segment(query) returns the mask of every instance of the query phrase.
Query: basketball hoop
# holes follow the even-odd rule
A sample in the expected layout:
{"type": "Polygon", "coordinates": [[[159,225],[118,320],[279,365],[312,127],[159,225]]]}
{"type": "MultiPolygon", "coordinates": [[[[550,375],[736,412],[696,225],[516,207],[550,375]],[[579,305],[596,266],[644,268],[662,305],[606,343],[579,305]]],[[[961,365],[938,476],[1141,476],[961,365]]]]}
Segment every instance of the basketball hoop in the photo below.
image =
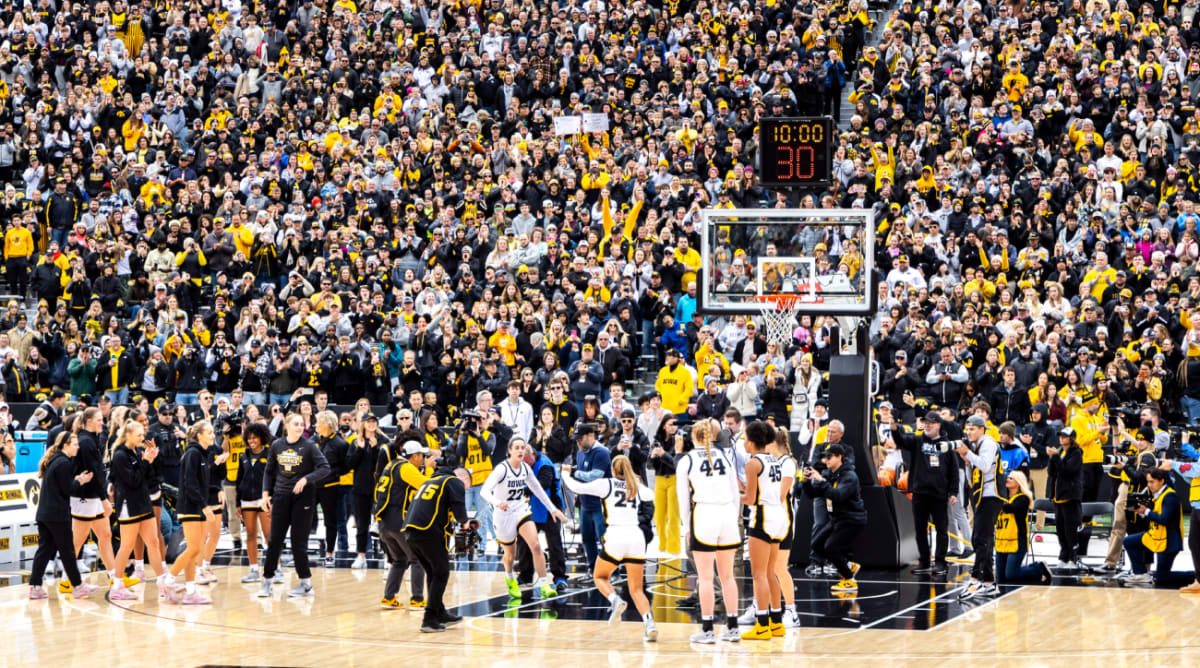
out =
{"type": "Polygon", "coordinates": [[[758,304],[759,310],[762,317],[762,326],[768,341],[775,342],[779,348],[780,355],[784,353],[791,342],[794,330],[798,323],[798,314],[804,306],[811,301],[806,294],[771,294],[769,295],[757,295],[753,298],[758,304]]]}

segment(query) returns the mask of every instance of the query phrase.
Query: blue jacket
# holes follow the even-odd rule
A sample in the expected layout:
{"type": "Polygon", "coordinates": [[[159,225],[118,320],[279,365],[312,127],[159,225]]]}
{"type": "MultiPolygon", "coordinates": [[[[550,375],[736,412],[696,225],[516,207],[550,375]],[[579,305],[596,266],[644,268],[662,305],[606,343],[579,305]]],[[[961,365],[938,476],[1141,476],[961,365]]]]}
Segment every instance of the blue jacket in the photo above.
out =
{"type": "MultiPolygon", "coordinates": [[[[581,450],[576,453],[575,460],[575,467],[572,473],[575,479],[584,482],[611,477],[611,459],[609,451],[606,447],[598,443],[586,451],[581,450]]],[[[581,499],[581,506],[582,510],[598,511],[602,510],[603,500],[598,497],[583,495],[581,499]]]]}
{"type": "Polygon", "coordinates": [[[827,70],[824,84],[826,89],[841,88],[845,86],[847,70],[844,62],[840,60],[836,61],[828,60],[826,63],[827,70]]]}
{"type": "MultiPolygon", "coordinates": [[[[550,500],[561,507],[562,505],[559,490],[560,486],[559,473],[545,453],[541,453],[532,468],[535,475],[541,483],[540,473],[544,469],[549,468],[553,475],[553,481],[551,486],[543,486],[550,500]]],[[[531,518],[536,523],[545,523],[549,517],[548,510],[536,496],[531,496],[530,501],[531,518]]]]}
{"type": "Polygon", "coordinates": [[[1029,472],[1030,460],[1029,456],[1025,449],[1019,445],[1015,445],[1007,449],[1002,446],[999,451],[1004,474],[1019,470],[1023,472],[1028,476],[1029,472]]]}
{"type": "Polygon", "coordinates": [[[664,331],[661,337],[661,342],[665,348],[672,348],[678,351],[682,357],[686,359],[688,350],[688,340],[686,336],[682,331],[683,327],[681,325],[677,325],[671,329],[664,331]]]}

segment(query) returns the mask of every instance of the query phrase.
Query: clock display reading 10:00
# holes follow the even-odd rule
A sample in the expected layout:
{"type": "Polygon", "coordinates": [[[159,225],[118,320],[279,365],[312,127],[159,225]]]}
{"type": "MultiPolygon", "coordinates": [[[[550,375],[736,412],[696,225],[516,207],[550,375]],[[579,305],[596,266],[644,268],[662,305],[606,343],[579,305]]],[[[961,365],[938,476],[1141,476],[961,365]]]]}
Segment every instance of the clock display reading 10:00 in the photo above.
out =
{"type": "Polygon", "coordinates": [[[830,149],[833,131],[831,118],[768,118],[760,120],[760,172],[763,185],[770,187],[807,186],[820,186],[828,184],[831,176],[831,156],[830,149]]]}

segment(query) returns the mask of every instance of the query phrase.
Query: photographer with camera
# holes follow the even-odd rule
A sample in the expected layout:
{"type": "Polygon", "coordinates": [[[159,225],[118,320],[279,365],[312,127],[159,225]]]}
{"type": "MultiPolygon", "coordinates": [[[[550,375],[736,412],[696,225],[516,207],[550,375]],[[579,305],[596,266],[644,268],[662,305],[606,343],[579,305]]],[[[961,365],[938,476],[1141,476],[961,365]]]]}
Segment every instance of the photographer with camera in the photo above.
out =
{"type": "MultiPolygon", "coordinates": [[[[1154,429],[1145,423],[1133,436],[1130,446],[1133,451],[1123,455],[1110,456],[1106,464],[1109,475],[1119,481],[1114,508],[1113,521],[1105,562],[1100,571],[1109,573],[1116,572],[1125,536],[1130,532],[1137,533],[1144,529],[1140,524],[1140,518],[1127,503],[1129,496],[1146,494],[1146,473],[1158,466],[1154,448],[1154,429]]],[[[1119,431],[1128,436],[1122,420],[1118,420],[1119,431]]]]}
{"type": "Polygon", "coordinates": [[[196,347],[191,344],[185,344],[180,357],[174,361],[171,376],[175,393],[175,404],[187,406],[196,405],[198,398],[198,393],[205,389],[207,382],[207,369],[203,357],[197,353],[196,347]]]}
{"type": "Polygon", "coordinates": [[[959,488],[959,468],[955,453],[951,450],[949,441],[942,433],[942,417],[935,411],[929,411],[925,417],[921,436],[905,433],[893,416],[892,430],[893,440],[884,444],[887,449],[900,448],[910,454],[909,489],[912,493],[912,510],[920,560],[913,573],[941,576],[949,572],[946,558],[948,546],[948,507],[957,502],[956,492],[959,488]],[[927,526],[933,521],[936,544],[934,559],[931,565],[927,526]]]}
{"type": "Polygon", "coordinates": [[[226,476],[220,481],[224,496],[224,509],[229,533],[233,539],[234,549],[240,549],[242,545],[241,532],[242,528],[239,514],[238,487],[239,461],[246,451],[247,446],[242,434],[245,421],[245,413],[241,408],[218,417],[216,426],[224,453],[229,453],[225,468],[226,476]]]}
{"type": "Polygon", "coordinates": [[[404,608],[397,596],[405,572],[411,564],[411,585],[412,597],[409,604],[410,609],[420,609],[425,607],[424,591],[426,574],[409,545],[407,536],[403,530],[406,515],[417,490],[431,477],[426,474],[426,458],[430,451],[416,440],[409,440],[399,447],[389,445],[390,462],[380,475],[374,490],[374,515],[379,524],[379,539],[390,564],[381,605],[385,608],[404,608]]]}
{"type": "MultiPolygon", "coordinates": [[[[455,462],[465,468],[471,479],[471,484],[465,491],[467,509],[474,512],[474,518],[479,521],[481,537],[483,541],[485,551],[491,539],[495,537],[491,516],[491,505],[483,502],[481,495],[482,486],[491,473],[493,466],[492,454],[495,448],[495,438],[486,429],[483,423],[487,420],[481,412],[465,410],[457,426],[458,431],[457,442],[455,449],[455,462]]],[[[490,392],[483,390],[476,395],[477,406],[481,400],[490,405],[490,392]]]]}
{"type": "Polygon", "coordinates": [[[1070,427],[1064,427],[1058,434],[1059,446],[1047,448],[1049,463],[1047,495],[1056,504],[1055,519],[1056,534],[1059,540],[1059,561],[1062,566],[1079,570],[1086,570],[1077,556],[1077,535],[1081,518],[1081,501],[1083,490],[1082,465],[1083,451],[1076,440],[1076,432],[1070,427]]]}
{"type": "Polygon", "coordinates": [[[1133,585],[1164,584],[1172,578],[1171,567],[1176,557],[1183,548],[1182,536],[1183,526],[1180,502],[1169,483],[1169,471],[1154,469],[1146,473],[1147,494],[1131,496],[1129,503],[1137,505],[1136,513],[1150,524],[1145,531],[1126,536],[1123,542],[1133,572],[1119,578],[1122,583],[1133,585]],[[1151,576],[1148,571],[1150,560],[1156,561],[1155,575],[1151,576]]]}
{"type": "Polygon", "coordinates": [[[867,514],[860,493],[860,484],[851,464],[852,460],[848,455],[849,447],[836,443],[831,443],[825,447],[820,456],[823,471],[811,466],[804,467],[802,474],[804,492],[811,498],[823,502],[827,507],[829,519],[814,536],[812,548],[815,554],[833,565],[841,579],[832,587],[833,593],[853,593],[858,589],[855,577],[860,568],[859,564],[848,560],[854,542],[867,525],[867,514]]]}
{"type": "Polygon", "coordinates": [[[957,441],[956,452],[970,467],[970,491],[974,512],[972,531],[972,547],[975,553],[970,582],[959,595],[960,601],[979,596],[990,596],[996,594],[994,571],[994,541],[996,521],[1003,504],[999,491],[1005,490],[998,443],[987,432],[987,421],[979,415],[972,415],[967,419],[965,429],[966,441],[957,441]]]}

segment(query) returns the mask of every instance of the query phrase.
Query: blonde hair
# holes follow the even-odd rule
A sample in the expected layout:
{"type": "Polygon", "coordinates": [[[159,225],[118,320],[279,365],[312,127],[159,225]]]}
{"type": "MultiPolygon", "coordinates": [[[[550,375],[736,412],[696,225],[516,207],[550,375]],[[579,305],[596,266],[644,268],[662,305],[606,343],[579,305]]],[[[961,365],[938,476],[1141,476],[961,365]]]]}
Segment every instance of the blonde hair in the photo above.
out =
{"type": "Polygon", "coordinates": [[[619,478],[625,482],[627,490],[627,495],[629,499],[636,499],[638,491],[638,481],[630,460],[626,455],[619,455],[612,460],[611,466],[614,476],[619,478]]]}
{"type": "Polygon", "coordinates": [[[701,420],[695,424],[691,432],[693,441],[699,446],[704,448],[706,458],[711,465],[712,459],[711,444],[715,439],[719,429],[714,420],[710,418],[701,420]]]}
{"type": "Polygon", "coordinates": [[[323,424],[327,427],[331,428],[334,432],[338,431],[339,425],[339,417],[333,411],[327,410],[323,410],[316,414],[315,421],[318,424],[323,424]]]}
{"type": "Polygon", "coordinates": [[[774,446],[783,454],[791,456],[790,440],[788,431],[781,427],[775,429],[775,437],[774,446]]]}
{"type": "Polygon", "coordinates": [[[1017,484],[1021,492],[1031,499],[1034,498],[1027,479],[1024,473],[1020,471],[1012,471],[1007,476],[1008,478],[1014,480],[1017,484]]]}
{"type": "Polygon", "coordinates": [[[212,430],[213,428],[212,424],[207,420],[201,420],[190,426],[186,433],[186,441],[189,443],[194,442],[198,443],[197,435],[206,430],[212,430]]]}

